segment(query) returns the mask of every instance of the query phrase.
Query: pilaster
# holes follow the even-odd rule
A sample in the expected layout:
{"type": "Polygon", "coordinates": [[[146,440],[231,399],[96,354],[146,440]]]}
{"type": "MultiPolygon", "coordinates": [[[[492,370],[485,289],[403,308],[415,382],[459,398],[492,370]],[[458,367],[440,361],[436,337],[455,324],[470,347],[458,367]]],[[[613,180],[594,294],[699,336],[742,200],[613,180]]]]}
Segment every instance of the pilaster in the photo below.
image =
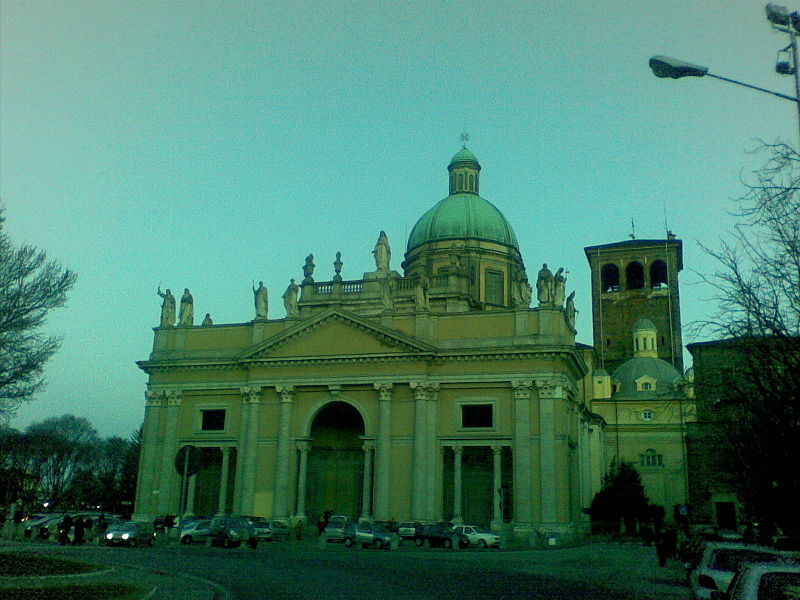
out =
{"type": "Polygon", "coordinates": [[[253,504],[255,493],[255,481],[257,469],[258,451],[258,437],[259,413],[262,393],[260,388],[246,386],[240,389],[242,401],[242,429],[240,433],[240,450],[237,456],[237,477],[242,477],[240,482],[237,478],[236,487],[238,494],[233,505],[238,507],[240,514],[253,514],[253,504]]]}
{"type": "Polygon", "coordinates": [[[182,398],[182,390],[172,389],[164,391],[164,403],[166,407],[166,412],[160,481],[159,485],[158,514],[177,514],[177,500],[175,496],[177,476],[174,465],[177,449],[177,434],[182,398]]]}
{"type": "Polygon", "coordinates": [[[531,433],[531,413],[530,406],[533,383],[531,380],[517,380],[512,382],[514,402],[514,442],[513,446],[514,490],[514,525],[526,529],[532,526],[533,519],[533,507],[532,503],[533,491],[531,433]]]}
{"type": "Polygon", "coordinates": [[[154,486],[157,477],[156,460],[157,441],[159,434],[164,395],[163,391],[147,390],[145,394],[145,411],[142,434],[142,447],[138,472],[136,505],[133,516],[138,520],[149,520],[154,517],[158,507],[154,486]]]}
{"type": "Polygon", "coordinates": [[[377,383],[373,385],[377,392],[379,404],[377,433],[375,451],[375,472],[374,515],[376,519],[388,521],[390,517],[391,461],[391,406],[393,385],[389,383],[377,383]]]}
{"type": "Polygon", "coordinates": [[[290,435],[292,416],[292,408],[295,395],[294,386],[276,386],[276,390],[280,396],[280,417],[276,457],[276,475],[273,505],[273,517],[286,519],[289,515],[288,505],[290,470],[290,435]]]}
{"type": "Polygon", "coordinates": [[[427,384],[420,382],[411,382],[410,386],[414,393],[415,403],[415,416],[413,442],[412,467],[412,520],[426,520],[427,516],[426,488],[427,478],[427,452],[426,445],[428,438],[427,422],[428,418],[428,408],[427,404],[428,394],[427,384]]]}

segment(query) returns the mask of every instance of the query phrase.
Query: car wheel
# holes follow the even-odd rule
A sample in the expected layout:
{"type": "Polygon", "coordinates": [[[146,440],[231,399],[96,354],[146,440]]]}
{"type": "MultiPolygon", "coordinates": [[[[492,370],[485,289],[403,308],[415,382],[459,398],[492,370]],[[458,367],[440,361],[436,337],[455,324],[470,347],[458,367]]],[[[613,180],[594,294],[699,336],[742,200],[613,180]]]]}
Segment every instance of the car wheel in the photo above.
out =
{"type": "Polygon", "coordinates": [[[374,542],[374,547],[377,549],[381,549],[383,546],[383,544],[381,540],[380,539],[376,539],[374,542]]]}
{"type": "Polygon", "coordinates": [[[190,535],[186,535],[181,538],[181,543],[185,545],[190,545],[192,542],[192,538],[190,535]]]}
{"type": "Polygon", "coordinates": [[[445,539],[443,543],[444,548],[448,549],[452,548],[452,541],[449,539],[445,539]]]}
{"type": "Polygon", "coordinates": [[[353,546],[353,540],[350,538],[346,538],[345,537],[344,542],[345,547],[350,548],[353,546]]]}
{"type": "Polygon", "coordinates": [[[415,537],[414,542],[417,547],[421,547],[423,544],[423,540],[420,538],[416,538],[415,537]]]}
{"type": "Polygon", "coordinates": [[[478,543],[479,548],[482,550],[486,549],[487,548],[487,544],[485,540],[484,539],[480,539],[478,543]]]}

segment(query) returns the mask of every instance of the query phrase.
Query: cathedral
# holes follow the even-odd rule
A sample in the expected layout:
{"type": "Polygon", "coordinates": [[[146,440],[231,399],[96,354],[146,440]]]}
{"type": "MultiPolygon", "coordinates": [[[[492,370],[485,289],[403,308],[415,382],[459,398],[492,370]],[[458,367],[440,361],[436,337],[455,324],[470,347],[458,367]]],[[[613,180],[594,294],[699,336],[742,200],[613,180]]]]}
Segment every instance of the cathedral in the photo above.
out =
{"type": "MultiPolygon", "coordinates": [[[[307,256],[300,282],[291,281],[283,295],[285,317],[268,319],[264,286],[254,289],[254,318],[246,323],[193,325],[192,298],[186,289],[176,318],[176,300],[167,289],[150,357],[137,363],[148,375],[141,460],[134,518],[147,519],[166,514],[243,514],[314,523],[325,510],[362,519],[480,524],[516,537],[550,545],[564,544],[588,530],[587,509],[613,459],[659,462],[649,451],[668,455],[672,470],[686,471],[680,452],[683,417],[661,409],[667,402],[683,405],[677,284],[680,244],[673,236],[649,245],[624,243],[586,249],[593,276],[594,347],[576,343],[574,293],[567,295],[564,269],[527,271],[513,228],[497,207],[479,195],[481,166],[473,153],[463,146],[447,166],[449,194],[420,217],[410,233],[399,271],[393,269],[390,241],[381,231],[373,250],[375,269],[356,280],[343,280],[338,256],[332,281],[314,280],[314,256],[307,256]],[[642,413],[635,424],[620,426],[620,405],[626,415],[642,413]],[[642,263],[629,274],[619,277],[620,261],[642,263]]],[[[684,501],[681,488],[651,498],[670,504],[684,501]]],[[[671,473],[650,486],[664,490],[681,478],[671,473]]]]}

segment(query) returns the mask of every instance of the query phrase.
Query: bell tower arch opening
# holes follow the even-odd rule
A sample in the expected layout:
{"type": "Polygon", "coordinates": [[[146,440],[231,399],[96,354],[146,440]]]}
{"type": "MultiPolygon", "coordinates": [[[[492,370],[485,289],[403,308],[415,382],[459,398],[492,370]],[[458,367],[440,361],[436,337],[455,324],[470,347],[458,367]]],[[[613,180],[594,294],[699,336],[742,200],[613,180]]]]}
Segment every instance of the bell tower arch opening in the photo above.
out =
{"type": "Polygon", "coordinates": [[[310,444],[306,488],[306,505],[309,517],[315,523],[325,510],[329,510],[333,513],[357,518],[361,511],[364,465],[363,437],[365,432],[365,423],[359,411],[349,403],[342,401],[333,401],[323,406],[315,416],[310,427],[310,444]]]}

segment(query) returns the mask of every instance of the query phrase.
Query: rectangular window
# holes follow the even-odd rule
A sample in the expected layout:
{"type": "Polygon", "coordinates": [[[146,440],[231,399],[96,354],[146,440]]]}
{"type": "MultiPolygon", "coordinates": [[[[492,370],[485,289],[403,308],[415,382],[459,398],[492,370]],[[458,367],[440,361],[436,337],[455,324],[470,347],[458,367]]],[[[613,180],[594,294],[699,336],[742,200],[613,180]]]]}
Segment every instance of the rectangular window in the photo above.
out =
{"type": "Polygon", "coordinates": [[[221,431],[225,429],[225,415],[226,411],[223,409],[216,409],[212,410],[201,410],[202,416],[201,429],[205,431],[221,431]]]}
{"type": "Polygon", "coordinates": [[[487,304],[504,305],[504,277],[502,272],[490,270],[487,270],[485,276],[486,300],[487,304]]]}
{"type": "Polygon", "coordinates": [[[489,428],[493,427],[493,404],[465,404],[461,406],[461,424],[462,428],[489,428]]]}

